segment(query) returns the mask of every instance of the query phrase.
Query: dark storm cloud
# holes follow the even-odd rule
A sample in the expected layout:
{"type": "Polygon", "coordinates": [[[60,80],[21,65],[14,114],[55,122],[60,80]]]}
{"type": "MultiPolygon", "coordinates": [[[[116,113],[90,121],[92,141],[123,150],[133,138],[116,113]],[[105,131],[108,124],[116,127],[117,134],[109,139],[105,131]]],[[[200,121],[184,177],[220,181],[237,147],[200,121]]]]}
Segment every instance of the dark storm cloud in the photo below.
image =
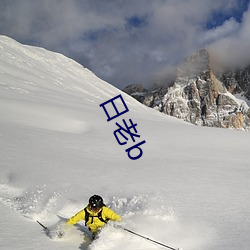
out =
{"type": "Polygon", "coordinates": [[[25,0],[0,0],[0,33],[7,35],[21,42],[37,45],[52,50],[60,52],[78,61],[102,78],[121,88],[130,83],[142,83],[147,86],[166,77],[166,73],[181,60],[198,49],[211,45],[215,54],[220,53],[220,58],[227,62],[231,60],[227,49],[234,49],[236,45],[242,47],[240,54],[244,56],[244,50],[249,50],[248,43],[250,35],[249,28],[249,11],[245,13],[241,20],[239,13],[246,9],[246,1],[240,0],[199,0],[183,0],[178,1],[174,0],[90,0],[45,0],[41,1],[25,0]],[[237,18],[232,16],[237,12],[237,18]],[[217,16],[217,20],[210,19],[217,16]]]}

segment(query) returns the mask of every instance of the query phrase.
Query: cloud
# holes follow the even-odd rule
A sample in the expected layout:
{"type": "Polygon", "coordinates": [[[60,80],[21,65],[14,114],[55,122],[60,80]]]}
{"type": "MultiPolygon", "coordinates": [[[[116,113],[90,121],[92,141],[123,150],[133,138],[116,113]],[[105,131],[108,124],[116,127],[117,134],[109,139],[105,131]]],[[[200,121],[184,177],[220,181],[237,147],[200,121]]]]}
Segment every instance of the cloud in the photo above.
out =
{"type": "MultiPolygon", "coordinates": [[[[249,54],[250,48],[250,9],[244,13],[241,23],[238,23],[236,29],[232,29],[232,31],[220,39],[215,40],[214,42],[210,44],[210,50],[213,54],[215,58],[218,63],[223,65],[226,67],[242,67],[246,66],[250,64],[250,58],[249,54]]],[[[227,29],[226,26],[228,24],[224,24],[220,29],[227,29]]]]}
{"type": "Polygon", "coordinates": [[[240,27],[240,25],[233,17],[225,21],[222,25],[212,29],[204,31],[204,32],[200,39],[200,43],[203,44],[210,44],[214,42],[218,41],[233,34],[237,33],[240,27]]]}
{"type": "Polygon", "coordinates": [[[247,11],[241,22],[233,16],[234,12],[242,7],[237,0],[199,0],[182,0],[178,1],[172,0],[127,0],[104,0],[51,0],[37,1],[29,0],[15,1],[1,0],[0,5],[0,33],[10,36],[21,42],[41,46],[51,50],[60,52],[78,61],[102,78],[121,88],[131,83],[142,83],[147,87],[157,81],[164,79],[169,71],[184,58],[199,49],[212,44],[217,55],[224,46],[229,48],[234,47],[238,44],[242,44],[243,50],[248,48],[244,39],[249,39],[249,15],[247,11]],[[220,15],[226,20],[219,24],[214,18],[220,15]],[[208,23],[214,24],[212,29],[208,29],[208,23]]]}

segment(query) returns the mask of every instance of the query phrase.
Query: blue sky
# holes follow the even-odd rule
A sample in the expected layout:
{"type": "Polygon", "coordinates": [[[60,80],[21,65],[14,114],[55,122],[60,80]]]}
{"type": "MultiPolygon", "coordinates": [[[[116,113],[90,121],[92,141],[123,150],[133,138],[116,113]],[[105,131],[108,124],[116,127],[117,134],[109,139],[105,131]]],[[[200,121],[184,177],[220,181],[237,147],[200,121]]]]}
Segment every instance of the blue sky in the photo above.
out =
{"type": "Polygon", "coordinates": [[[224,20],[228,20],[233,17],[238,23],[240,23],[242,22],[243,14],[247,11],[249,3],[249,0],[241,0],[239,1],[238,2],[236,8],[232,8],[232,10],[231,11],[227,13],[226,11],[224,14],[223,10],[217,10],[213,12],[212,11],[211,18],[207,20],[206,28],[209,29],[216,28],[217,26],[221,26],[226,21],[224,20]]]}
{"type": "Polygon", "coordinates": [[[141,83],[148,87],[157,82],[166,81],[172,69],[188,56],[202,48],[210,48],[217,60],[224,64],[245,64],[250,63],[249,57],[250,45],[250,19],[249,0],[133,0],[48,0],[44,1],[22,0],[0,0],[0,34],[9,36],[20,42],[38,46],[62,53],[76,60],[92,71],[101,78],[120,88],[132,83],[141,83]]]}

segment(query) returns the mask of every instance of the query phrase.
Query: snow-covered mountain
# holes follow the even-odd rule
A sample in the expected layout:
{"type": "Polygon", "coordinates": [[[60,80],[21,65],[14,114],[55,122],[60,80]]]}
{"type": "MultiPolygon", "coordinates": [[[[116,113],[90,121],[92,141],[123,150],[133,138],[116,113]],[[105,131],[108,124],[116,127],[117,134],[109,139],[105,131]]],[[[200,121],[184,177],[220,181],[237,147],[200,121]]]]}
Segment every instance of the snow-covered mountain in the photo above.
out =
{"type": "Polygon", "coordinates": [[[194,124],[213,127],[233,128],[249,130],[250,124],[250,109],[247,103],[250,103],[248,99],[250,87],[249,68],[243,70],[227,71],[223,73],[218,72],[214,69],[211,61],[209,52],[204,49],[188,58],[177,70],[177,76],[174,82],[171,86],[156,86],[148,91],[139,89],[133,85],[127,87],[123,90],[134,97],[139,101],[148,106],[156,109],[163,113],[173,116],[194,124]]]}
{"type": "MultiPolygon", "coordinates": [[[[102,195],[106,204],[122,216],[123,226],[145,236],[175,248],[180,247],[186,250],[210,250],[214,249],[227,250],[248,250],[250,245],[249,234],[250,203],[249,198],[250,193],[249,148],[250,134],[242,131],[216,129],[194,126],[149,108],[97,77],[91,72],[65,56],[39,48],[22,45],[8,37],[0,36],[0,201],[1,221],[0,248],[7,250],[12,249],[33,249],[132,250],[140,249],[149,250],[164,248],[146,240],[109,225],[102,231],[99,238],[92,244],[84,234],[84,222],[68,230],[62,239],[49,239],[35,220],[41,221],[52,229],[59,220],[58,215],[68,218],[84,207],[88,201],[89,196],[96,193],[102,195]],[[135,144],[128,134],[127,145],[119,145],[114,135],[118,124],[122,125],[123,119],[137,124],[136,128],[140,138],[135,137],[136,143],[145,140],[141,147],[143,154],[138,160],[131,160],[125,150],[135,144]],[[121,94],[129,111],[108,122],[104,109],[99,105],[121,94]]],[[[120,102],[115,102],[119,113],[124,109],[124,105],[120,102]]]]}

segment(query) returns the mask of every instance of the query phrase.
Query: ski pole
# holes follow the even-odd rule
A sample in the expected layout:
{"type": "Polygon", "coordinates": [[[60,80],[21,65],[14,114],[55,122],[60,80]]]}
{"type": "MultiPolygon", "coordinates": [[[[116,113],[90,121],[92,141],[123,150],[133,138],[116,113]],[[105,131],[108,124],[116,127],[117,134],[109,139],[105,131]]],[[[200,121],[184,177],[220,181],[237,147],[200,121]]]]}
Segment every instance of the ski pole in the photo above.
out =
{"type": "Polygon", "coordinates": [[[145,239],[152,242],[167,248],[173,250],[181,250],[178,248],[174,248],[166,245],[157,241],[156,241],[144,236],[130,230],[125,228],[121,228],[124,230],[130,233],[145,239]]]}
{"type": "Polygon", "coordinates": [[[43,230],[48,230],[48,228],[42,224],[42,223],[37,220],[37,223],[43,227],[45,229],[43,230]]]}

